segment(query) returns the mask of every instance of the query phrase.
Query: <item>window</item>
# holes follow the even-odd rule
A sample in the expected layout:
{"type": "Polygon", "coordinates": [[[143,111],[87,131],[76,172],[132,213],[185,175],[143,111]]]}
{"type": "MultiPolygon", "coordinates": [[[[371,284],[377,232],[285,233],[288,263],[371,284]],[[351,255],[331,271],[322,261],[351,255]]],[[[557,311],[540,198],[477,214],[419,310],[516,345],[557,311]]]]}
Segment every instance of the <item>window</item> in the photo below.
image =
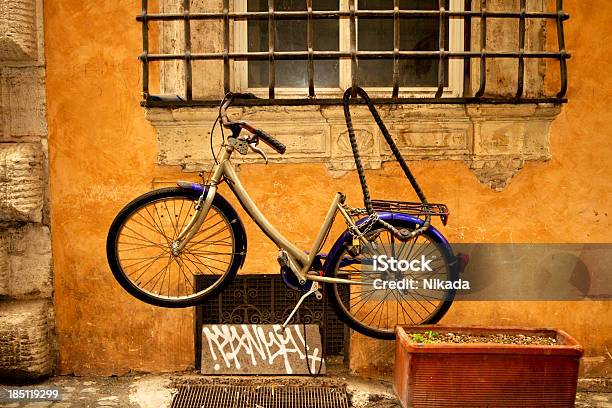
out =
{"type": "Polygon", "coordinates": [[[223,0],[215,2],[200,0],[161,0],[155,3],[161,11],[149,10],[148,0],[143,0],[142,13],[136,18],[142,23],[143,51],[141,55],[143,104],[147,106],[214,106],[223,94],[232,90],[256,92],[263,100],[240,102],[244,104],[338,104],[341,100],[342,91],[354,84],[364,86],[380,103],[519,103],[564,102],[567,89],[567,59],[571,56],[565,49],[563,22],[569,18],[560,0],[552,11],[544,2],[523,0],[511,2],[480,0],[223,0]],[[160,87],[150,83],[155,77],[160,77],[160,87]]]}
{"type": "MultiPolygon", "coordinates": [[[[420,58],[416,59],[399,59],[398,64],[399,96],[432,96],[438,88],[438,72],[440,60],[436,58],[420,58]]],[[[440,19],[438,15],[399,18],[399,51],[440,51],[440,19]]],[[[392,14],[383,16],[358,16],[355,21],[356,51],[383,52],[393,52],[395,43],[394,18],[392,14]]],[[[350,57],[313,60],[314,82],[317,97],[336,96],[352,84],[350,57]]],[[[312,20],[312,51],[332,51],[350,53],[350,19],[346,14],[342,17],[312,20]]],[[[308,95],[308,61],[303,59],[275,61],[275,86],[278,97],[308,95]]],[[[393,87],[394,73],[394,59],[358,58],[357,82],[371,92],[389,95],[393,87]]],[[[235,21],[235,49],[237,53],[250,52],[268,53],[269,48],[269,23],[267,19],[251,19],[235,21]]],[[[274,51],[302,52],[308,51],[308,19],[278,19],[274,23],[274,51]]],[[[235,62],[235,87],[241,91],[250,91],[265,97],[268,93],[269,79],[269,60],[252,60],[235,62]]],[[[463,61],[456,59],[443,61],[445,95],[450,96],[460,96],[463,88],[463,61]]],[[[463,51],[463,18],[446,18],[443,42],[445,50],[463,51]]],[[[394,11],[394,0],[359,0],[354,3],[358,11],[394,11]]],[[[439,0],[399,0],[399,10],[420,10],[439,11],[439,0]]],[[[312,11],[349,11],[349,0],[312,0],[312,11]]],[[[235,12],[268,12],[268,0],[235,0],[235,12]]],[[[308,9],[306,0],[274,0],[274,12],[304,11],[308,9]]],[[[463,1],[451,0],[449,9],[460,12],[463,1]]]]}

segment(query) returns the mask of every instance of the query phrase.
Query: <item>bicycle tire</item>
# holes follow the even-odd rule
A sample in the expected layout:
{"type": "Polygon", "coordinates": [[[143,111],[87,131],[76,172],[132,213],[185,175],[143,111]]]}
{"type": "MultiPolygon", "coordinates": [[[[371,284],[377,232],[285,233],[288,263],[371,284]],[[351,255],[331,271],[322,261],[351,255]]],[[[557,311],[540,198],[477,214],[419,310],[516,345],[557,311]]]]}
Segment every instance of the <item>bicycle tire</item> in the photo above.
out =
{"type": "MultiPolygon", "coordinates": [[[[133,296],[142,301],[159,307],[177,308],[195,306],[201,303],[205,299],[217,294],[232,280],[243,263],[246,255],[246,237],[242,223],[233,207],[220,195],[216,194],[212,203],[211,210],[220,214],[227,222],[232,240],[231,249],[231,259],[228,263],[227,269],[214,283],[203,290],[185,298],[172,298],[168,296],[157,295],[141,287],[130,278],[122,265],[118,250],[121,233],[126,222],[140,210],[161,200],[170,199],[181,199],[194,202],[201,196],[198,192],[182,188],[172,187],[155,190],[147,193],[136,198],[124,207],[118,214],[110,226],[106,244],[107,259],[111,270],[115,278],[124,289],[133,296]]],[[[180,268],[181,262],[175,261],[180,268]]],[[[168,277],[168,286],[170,286],[170,277],[168,277]]],[[[205,229],[201,228],[199,234],[205,229]]],[[[182,261],[184,266],[186,261],[182,261]]]]}
{"type": "MultiPolygon", "coordinates": [[[[341,320],[352,329],[366,336],[386,340],[395,340],[395,325],[384,330],[370,326],[359,320],[349,311],[351,307],[350,303],[353,295],[348,296],[349,308],[344,304],[347,300],[339,289],[341,284],[331,283],[326,283],[326,290],[332,306],[341,320]]],[[[420,235],[433,243],[443,257],[443,262],[445,266],[447,279],[454,281],[458,279],[459,273],[458,264],[448,243],[430,228],[420,235]]],[[[346,230],[335,244],[325,264],[325,276],[334,278],[339,277],[338,273],[340,262],[343,258],[352,257],[347,252],[347,247],[351,245],[352,237],[346,230]]],[[[450,289],[445,291],[444,297],[439,306],[420,322],[414,324],[433,324],[438,322],[446,313],[450,307],[455,295],[455,289],[450,289]]],[[[414,230],[418,221],[410,221],[405,218],[388,217],[384,220],[397,228],[406,228],[414,230]]],[[[379,222],[373,225],[372,231],[385,229],[379,222]]],[[[342,284],[344,286],[353,286],[355,285],[342,284]]],[[[412,322],[403,322],[407,324],[413,324],[412,322]]],[[[381,309],[381,317],[383,313],[381,309]]]]}

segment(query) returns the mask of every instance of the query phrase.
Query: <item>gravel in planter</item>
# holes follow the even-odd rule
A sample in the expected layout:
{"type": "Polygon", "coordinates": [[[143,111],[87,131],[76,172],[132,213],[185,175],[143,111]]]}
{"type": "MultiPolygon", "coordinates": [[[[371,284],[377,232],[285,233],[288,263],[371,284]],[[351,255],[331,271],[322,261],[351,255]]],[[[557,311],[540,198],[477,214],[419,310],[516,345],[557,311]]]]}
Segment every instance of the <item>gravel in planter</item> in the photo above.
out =
{"type": "Polygon", "coordinates": [[[414,333],[410,334],[411,341],[418,344],[437,343],[474,343],[497,344],[535,345],[557,345],[556,339],[548,336],[529,336],[521,334],[492,334],[474,335],[459,333],[448,332],[448,333],[425,332],[421,333],[414,333]]]}

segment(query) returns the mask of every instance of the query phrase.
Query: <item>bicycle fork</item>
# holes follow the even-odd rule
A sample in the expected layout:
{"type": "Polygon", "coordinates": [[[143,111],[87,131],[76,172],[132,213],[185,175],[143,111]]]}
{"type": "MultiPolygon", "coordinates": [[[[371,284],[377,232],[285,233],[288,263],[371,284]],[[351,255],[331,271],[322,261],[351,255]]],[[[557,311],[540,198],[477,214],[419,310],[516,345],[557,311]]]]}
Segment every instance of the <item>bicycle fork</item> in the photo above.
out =
{"type": "Polygon", "coordinates": [[[195,207],[196,212],[189,222],[179,234],[177,238],[172,242],[171,247],[172,255],[177,256],[179,255],[186,245],[200,229],[205,220],[210,209],[217,190],[216,184],[211,184],[200,197],[195,207]]]}

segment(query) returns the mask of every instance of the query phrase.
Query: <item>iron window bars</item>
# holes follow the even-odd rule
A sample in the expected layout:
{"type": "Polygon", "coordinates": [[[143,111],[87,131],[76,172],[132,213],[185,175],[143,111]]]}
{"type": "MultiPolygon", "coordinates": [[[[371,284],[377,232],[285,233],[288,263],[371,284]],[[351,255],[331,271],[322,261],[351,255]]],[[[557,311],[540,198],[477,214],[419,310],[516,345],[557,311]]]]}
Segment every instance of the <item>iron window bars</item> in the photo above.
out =
{"type": "Polygon", "coordinates": [[[447,8],[447,0],[438,0],[440,10],[400,10],[399,0],[394,0],[394,10],[356,10],[356,0],[349,0],[349,10],[325,11],[315,11],[312,7],[312,0],[307,0],[307,11],[278,11],[274,9],[274,0],[268,0],[268,12],[230,12],[230,0],[223,0],[223,12],[190,12],[190,0],[183,0],[183,13],[148,13],[148,0],[142,0],[142,13],[136,17],[142,25],[143,51],[139,58],[142,62],[144,106],[216,106],[218,100],[194,100],[192,96],[192,60],[223,60],[224,92],[230,92],[230,61],[267,60],[269,69],[268,88],[269,99],[241,101],[245,105],[296,105],[313,104],[317,105],[340,104],[342,98],[315,98],[314,74],[314,60],[333,59],[351,59],[351,78],[353,85],[358,85],[357,69],[358,59],[393,59],[393,85],[390,97],[374,99],[376,103],[566,103],[567,81],[567,60],[571,55],[566,51],[563,22],[570,17],[563,9],[563,0],[556,0],[556,11],[526,11],[527,0],[520,0],[520,11],[488,11],[487,0],[480,0],[480,10],[471,10],[471,0],[466,0],[464,11],[454,11],[447,8]],[[413,97],[409,98],[399,97],[399,59],[439,59],[437,89],[434,98],[413,97]],[[401,17],[439,17],[439,51],[403,51],[399,49],[400,39],[400,21],[401,17]],[[174,100],[164,100],[149,93],[149,63],[155,61],[166,61],[184,60],[185,97],[174,100]],[[525,68],[525,59],[550,59],[559,61],[560,73],[560,89],[556,95],[538,98],[524,98],[525,68]],[[275,99],[275,60],[307,60],[308,86],[308,98],[294,99],[275,99]],[[380,17],[393,19],[394,51],[357,51],[356,22],[359,17],[380,17]],[[230,21],[268,20],[268,52],[231,52],[230,47],[230,21]],[[518,59],[517,90],[513,97],[484,98],[487,81],[487,60],[493,58],[518,59]],[[350,51],[313,51],[313,19],[335,19],[348,18],[350,22],[350,51]],[[149,22],[179,21],[184,20],[184,52],[177,54],[149,53],[149,22]],[[479,87],[472,97],[468,86],[464,86],[463,97],[443,97],[445,78],[445,63],[450,59],[464,59],[465,78],[470,78],[471,59],[480,59],[479,87]],[[191,22],[195,20],[215,20],[223,22],[223,52],[191,53],[191,22]],[[299,19],[307,21],[307,51],[275,51],[275,21],[279,19],[299,19]],[[494,19],[517,19],[519,51],[491,51],[487,49],[487,20],[494,19]],[[542,19],[556,22],[558,51],[525,51],[527,19],[542,19]],[[465,51],[450,51],[445,49],[446,21],[451,17],[463,17],[465,24],[465,51]],[[480,46],[478,50],[471,50],[470,39],[471,24],[475,18],[480,20],[480,46]]]}

